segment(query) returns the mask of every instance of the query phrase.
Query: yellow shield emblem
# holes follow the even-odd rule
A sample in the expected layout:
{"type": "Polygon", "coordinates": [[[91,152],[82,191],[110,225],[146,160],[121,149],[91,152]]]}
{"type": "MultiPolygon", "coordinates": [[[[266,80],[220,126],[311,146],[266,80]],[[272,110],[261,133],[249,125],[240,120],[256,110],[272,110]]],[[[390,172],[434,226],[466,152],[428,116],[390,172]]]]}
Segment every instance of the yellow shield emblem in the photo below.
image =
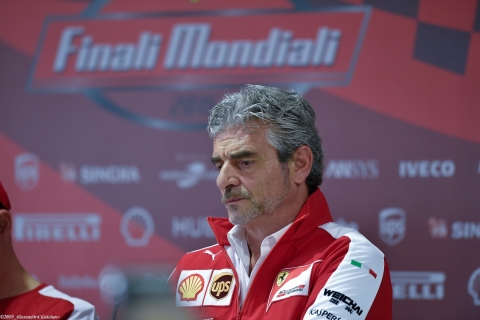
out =
{"type": "Polygon", "coordinates": [[[281,271],[277,276],[276,282],[277,286],[281,286],[284,283],[288,276],[290,272],[290,271],[283,270],[285,271],[281,271]]]}

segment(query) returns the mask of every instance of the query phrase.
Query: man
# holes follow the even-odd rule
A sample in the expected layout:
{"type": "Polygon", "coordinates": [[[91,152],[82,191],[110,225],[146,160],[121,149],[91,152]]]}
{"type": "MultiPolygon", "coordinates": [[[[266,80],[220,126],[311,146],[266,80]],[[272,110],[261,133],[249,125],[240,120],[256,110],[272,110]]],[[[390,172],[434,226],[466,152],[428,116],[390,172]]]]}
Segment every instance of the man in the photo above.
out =
{"type": "Polygon", "coordinates": [[[30,317],[38,315],[38,319],[77,320],[93,320],[98,319],[93,306],[87,302],[77,298],[71,297],[57,290],[52,286],[45,284],[39,282],[26,271],[21,265],[13,249],[12,242],[12,218],[10,213],[11,207],[8,196],[0,181],[0,316],[13,316],[13,320],[20,316],[30,317]]]}
{"type": "Polygon", "coordinates": [[[228,94],[211,110],[207,130],[214,143],[212,161],[219,171],[217,182],[230,219],[207,218],[219,244],[186,254],[178,264],[170,279],[175,288],[176,304],[191,312],[196,318],[207,319],[392,319],[392,291],[388,267],[382,252],[356,231],[333,223],[326,200],[318,187],[322,183],[323,155],[321,141],[315,126],[315,114],[308,102],[298,94],[270,87],[248,85],[238,93],[228,94]]]}

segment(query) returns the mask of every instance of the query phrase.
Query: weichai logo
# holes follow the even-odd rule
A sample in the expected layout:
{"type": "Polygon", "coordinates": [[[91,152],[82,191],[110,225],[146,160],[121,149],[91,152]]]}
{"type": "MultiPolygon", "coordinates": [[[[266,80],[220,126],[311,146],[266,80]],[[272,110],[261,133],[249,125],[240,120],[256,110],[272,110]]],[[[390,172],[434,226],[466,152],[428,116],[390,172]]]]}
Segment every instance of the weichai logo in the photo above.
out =
{"type": "MultiPolygon", "coordinates": [[[[166,13],[142,15],[103,15],[84,17],[54,17],[47,20],[44,25],[28,87],[31,91],[66,92],[83,92],[94,101],[121,116],[133,118],[138,111],[131,107],[119,106],[129,99],[110,97],[120,91],[139,91],[164,89],[189,90],[194,89],[238,87],[246,83],[269,84],[287,88],[299,86],[310,87],[345,85],[350,81],[366,30],[371,8],[362,6],[316,11],[301,11],[215,12],[211,14],[201,14],[170,15],[166,13]]],[[[192,123],[185,127],[141,118],[146,125],[167,129],[190,129],[192,123]]],[[[201,97],[197,107],[203,110],[202,102],[207,97],[201,97]]],[[[176,103],[182,105],[182,96],[176,103]]],[[[172,109],[173,115],[179,109],[172,109]]],[[[205,127],[197,125],[198,130],[205,127]]]]}
{"type": "Polygon", "coordinates": [[[59,89],[78,90],[89,88],[133,87],[148,85],[197,85],[237,83],[242,84],[248,81],[278,83],[306,82],[338,84],[348,81],[366,26],[368,9],[361,8],[338,11],[290,12],[284,11],[243,15],[181,16],[166,16],[138,18],[117,18],[101,17],[85,19],[67,18],[50,19],[45,25],[31,84],[31,89],[59,89]]]}

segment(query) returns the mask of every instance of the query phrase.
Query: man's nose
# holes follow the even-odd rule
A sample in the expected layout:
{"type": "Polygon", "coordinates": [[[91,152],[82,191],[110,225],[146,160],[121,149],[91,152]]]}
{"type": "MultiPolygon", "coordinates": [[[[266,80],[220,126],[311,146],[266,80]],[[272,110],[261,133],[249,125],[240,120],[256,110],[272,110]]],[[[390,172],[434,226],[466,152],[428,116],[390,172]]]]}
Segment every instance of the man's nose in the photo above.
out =
{"type": "Polygon", "coordinates": [[[234,186],[238,185],[240,180],[239,179],[236,171],[234,166],[228,162],[225,162],[222,166],[216,181],[218,187],[222,192],[228,188],[234,186]]]}

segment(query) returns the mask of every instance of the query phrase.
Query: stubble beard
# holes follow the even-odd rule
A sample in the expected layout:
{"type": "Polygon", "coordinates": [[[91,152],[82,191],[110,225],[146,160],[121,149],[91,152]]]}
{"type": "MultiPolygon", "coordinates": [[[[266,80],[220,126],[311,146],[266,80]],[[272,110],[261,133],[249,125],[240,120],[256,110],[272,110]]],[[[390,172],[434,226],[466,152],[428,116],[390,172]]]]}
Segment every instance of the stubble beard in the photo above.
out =
{"type": "Polygon", "coordinates": [[[226,189],[222,197],[222,202],[224,203],[231,198],[242,198],[251,202],[251,206],[249,210],[243,213],[236,214],[231,214],[230,211],[238,211],[238,206],[234,204],[230,205],[227,205],[227,210],[230,222],[234,225],[244,225],[251,221],[260,217],[272,214],[282,203],[287,196],[290,189],[290,183],[288,179],[289,173],[288,166],[282,164],[282,191],[273,198],[263,198],[256,200],[248,190],[237,192],[233,192],[232,189],[226,189]]]}

